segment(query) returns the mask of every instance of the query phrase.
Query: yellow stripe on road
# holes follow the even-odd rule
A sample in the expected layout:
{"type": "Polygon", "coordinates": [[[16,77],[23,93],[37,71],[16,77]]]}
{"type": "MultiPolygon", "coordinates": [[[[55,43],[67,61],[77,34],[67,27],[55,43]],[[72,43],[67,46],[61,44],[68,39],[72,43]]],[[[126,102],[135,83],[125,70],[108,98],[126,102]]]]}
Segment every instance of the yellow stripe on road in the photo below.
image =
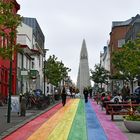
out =
{"type": "Polygon", "coordinates": [[[71,104],[69,109],[66,110],[66,112],[59,123],[57,124],[55,128],[49,136],[50,137],[46,137],[46,140],[67,140],[68,138],[69,133],[74,119],[78,106],[79,101],[80,101],[79,99],[75,99],[73,103],[71,104]]]}
{"type": "Polygon", "coordinates": [[[66,105],[59,110],[48,120],[35,132],[26,140],[45,140],[53,130],[55,128],[59,121],[61,121],[63,117],[71,107],[71,105],[74,101],[75,100],[70,100],[66,105]]]}

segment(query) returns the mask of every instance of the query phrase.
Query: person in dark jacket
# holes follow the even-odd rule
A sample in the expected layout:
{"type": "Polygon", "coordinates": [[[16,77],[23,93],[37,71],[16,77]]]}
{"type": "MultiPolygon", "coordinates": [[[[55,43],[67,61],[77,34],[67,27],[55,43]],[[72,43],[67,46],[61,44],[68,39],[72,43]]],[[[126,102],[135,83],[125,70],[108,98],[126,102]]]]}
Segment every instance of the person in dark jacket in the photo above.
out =
{"type": "Polygon", "coordinates": [[[66,90],[64,85],[62,91],[61,95],[62,101],[62,105],[65,106],[66,102],[66,90]]]}
{"type": "Polygon", "coordinates": [[[128,85],[124,85],[121,92],[122,92],[122,99],[123,101],[127,101],[129,99],[130,95],[130,89],[128,85]]]}
{"type": "Polygon", "coordinates": [[[89,102],[88,101],[88,89],[85,87],[83,91],[84,96],[85,100],[85,103],[89,102]]]}
{"type": "Polygon", "coordinates": [[[26,116],[26,100],[25,95],[22,95],[22,96],[20,100],[20,116],[26,116]]]}
{"type": "Polygon", "coordinates": [[[90,85],[89,89],[89,93],[91,99],[92,97],[92,87],[90,85]]]}

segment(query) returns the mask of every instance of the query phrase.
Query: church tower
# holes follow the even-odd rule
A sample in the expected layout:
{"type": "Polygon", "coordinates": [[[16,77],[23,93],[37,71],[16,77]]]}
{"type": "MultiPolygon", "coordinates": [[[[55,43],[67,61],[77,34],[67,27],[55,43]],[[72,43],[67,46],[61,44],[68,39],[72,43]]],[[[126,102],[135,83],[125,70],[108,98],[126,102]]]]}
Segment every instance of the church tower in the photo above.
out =
{"type": "Polygon", "coordinates": [[[81,96],[83,96],[83,91],[84,87],[86,87],[91,86],[89,72],[88,56],[86,45],[86,43],[84,39],[82,45],[82,46],[80,54],[80,60],[78,73],[77,82],[77,86],[80,91],[81,96]]]}

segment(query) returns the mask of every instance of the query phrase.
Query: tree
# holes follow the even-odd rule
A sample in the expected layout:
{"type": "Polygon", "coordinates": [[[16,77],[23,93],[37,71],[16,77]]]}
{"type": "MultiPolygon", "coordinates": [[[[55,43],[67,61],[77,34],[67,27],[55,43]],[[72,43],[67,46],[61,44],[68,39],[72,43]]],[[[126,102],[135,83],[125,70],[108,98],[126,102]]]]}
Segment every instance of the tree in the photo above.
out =
{"type": "Polygon", "coordinates": [[[52,57],[51,55],[45,63],[45,74],[50,83],[56,86],[58,86],[58,83],[62,81],[60,80],[62,80],[68,76],[68,72],[71,70],[69,68],[65,67],[62,61],[58,61],[57,59],[59,59],[54,55],[52,55],[52,57]]]}
{"type": "Polygon", "coordinates": [[[113,53],[112,60],[114,66],[117,71],[117,73],[121,76],[125,77],[126,80],[130,82],[131,88],[132,90],[130,91],[133,91],[133,82],[134,78],[135,78],[140,75],[140,38],[138,37],[137,39],[133,41],[129,41],[125,44],[122,47],[122,48],[117,51],[113,53]]]}
{"type": "Polygon", "coordinates": [[[91,79],[95,82],[93,83],[100,84],[101,84],[101,90],[102,88],[103,83],[106,84],[108,83],[109,77],[109,71],[107,71],[103,66],[102,68],[101,64],[97,64],[96,66],[95,64],[95,70],[90,69],[91,74],[90,78],[91,76],[91,79]]]}
{"type": "Polygon", "coordinates": [[[3,0],[4,1],[0,1],[0,56],[5,59],[10,59],[10,60],[12,59],[12,55],[17,49],[19,45],[15,44],[16,34],[16,28],[20,25],[21,21],[21,16],[17,14],[16,14],[13,12],[14,6],[12,2],[6,2],[3,0]]]}
{"type": "Polygon", "coordinates": [[[9,124],[10,122],[11,104],[12,85],[12,59],[14,55],[15,49],[16,51],[18,47],[19,46],[15,44],[16,34],[16,30],[18,26],[19,26],[21,22],[21,18],[20,15],[16,14],[14,11],[14,3],[11,1],[1,0],[0,3],[0,54],[1,58],[5,59],[9,59],[10,61],[9,81],[9,87],[8,104],[7,121],[9,124]]]}

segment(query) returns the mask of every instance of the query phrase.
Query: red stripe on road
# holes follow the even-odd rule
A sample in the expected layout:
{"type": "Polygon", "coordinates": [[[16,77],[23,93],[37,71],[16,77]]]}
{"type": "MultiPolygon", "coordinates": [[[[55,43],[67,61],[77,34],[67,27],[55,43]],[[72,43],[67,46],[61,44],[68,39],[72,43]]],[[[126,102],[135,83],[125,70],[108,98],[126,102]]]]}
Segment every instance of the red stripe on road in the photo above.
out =
{"type": "Polygon", "coordinates": [[[24,125],[13,132],[11,132],[13,133],[3,139],[4,140],[25,140],[33,133],[46,121],[62,107],[62,106],[63,105],[59,104],[55,106],[49,110],[38,117],[25,124],[24,125]]]}

